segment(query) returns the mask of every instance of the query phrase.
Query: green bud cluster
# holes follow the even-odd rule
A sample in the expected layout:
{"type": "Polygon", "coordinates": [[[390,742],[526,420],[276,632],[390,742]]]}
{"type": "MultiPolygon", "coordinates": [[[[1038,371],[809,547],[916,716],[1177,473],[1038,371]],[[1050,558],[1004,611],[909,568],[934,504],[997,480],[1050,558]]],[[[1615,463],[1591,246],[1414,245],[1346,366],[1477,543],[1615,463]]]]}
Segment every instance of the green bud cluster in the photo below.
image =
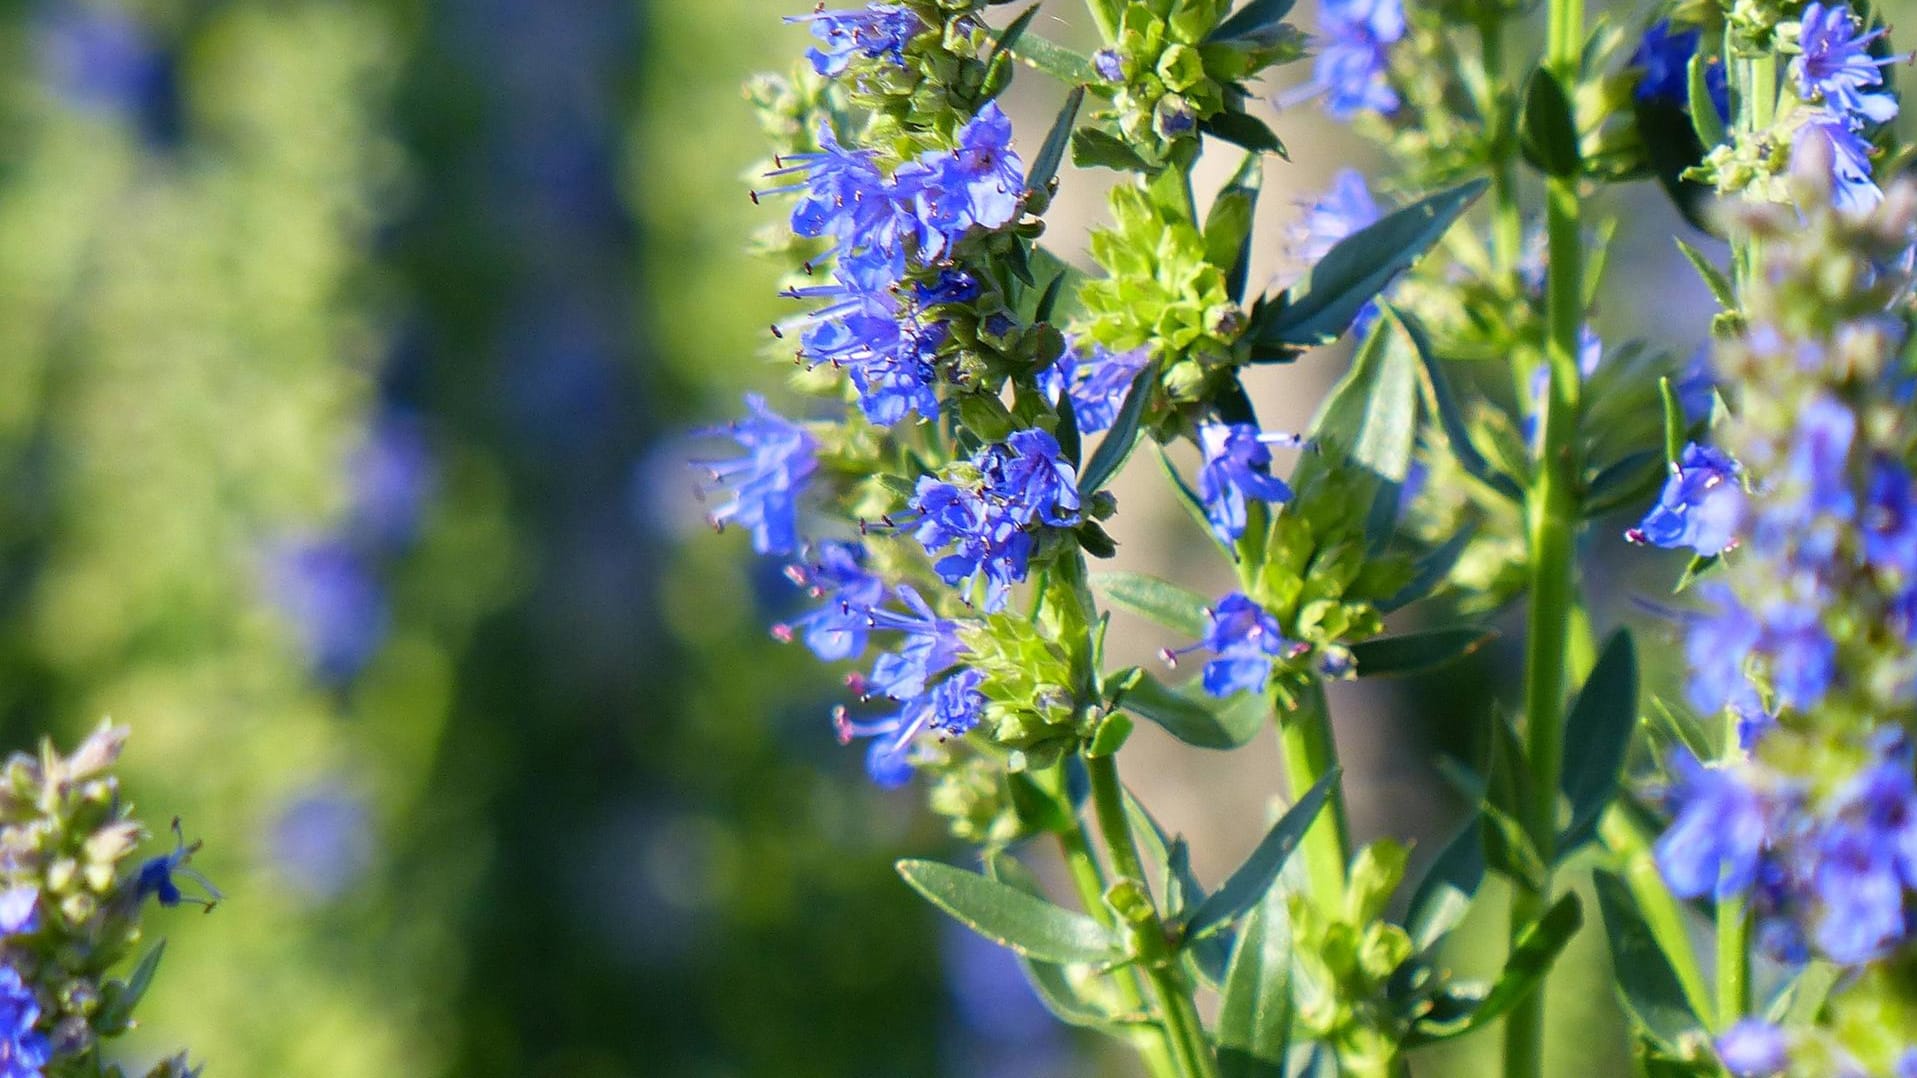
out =
{"type": "Polygon", "coordinates": [[[1234,347],[1247,325],[1243,308],[1230,297],[1225,270],[1208,258],[1204,237],[1186,216],[1168,211],[1154,199],[1152,192],[1135,186],[1120,186],[1111,193],[1112,227],[1093,232],[1091,255],[1106,271],[1106,278],[1086,282],[1080,292],[1090,336],[1099,343],[1118,352],[1148,345],[1160,350],[1166,361],[1165,389],[1173,402],[1205,400],[1215,372],[1234,362],[1234,347]]]}
{"type": "Polygon", "coordinates": [[[1354,859],[1347,890],[1340,904],[1323,903],[1303,895],[1291,895],[1290,908],[1299,1025],[1314,1038],[1335,1046],[1342,1074],[1389,1076],[1414,1015],[1405,1015],[1393,989],[1401,969],[1415,957],[1416,948],[1405,928],[1383,919],[1386,906],[1404,876],[1408,855],[1406,848],[1388,840],[1362,848],[1354,859]]]}

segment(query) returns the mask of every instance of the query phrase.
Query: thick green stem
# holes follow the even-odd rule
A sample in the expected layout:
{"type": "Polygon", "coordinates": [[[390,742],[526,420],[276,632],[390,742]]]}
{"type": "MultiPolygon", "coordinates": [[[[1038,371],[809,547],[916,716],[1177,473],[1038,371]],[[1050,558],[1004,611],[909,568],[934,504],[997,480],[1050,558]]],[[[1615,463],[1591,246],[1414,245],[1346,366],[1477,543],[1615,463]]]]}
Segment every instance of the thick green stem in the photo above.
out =
{"type": "MultiPolygon", "coordinates": [[[[1115,918],[1103,900],[1105,885],[1103,873],[1090,847],[1089,836],[1081,819],[1076,827],[1058,834],[1063,856],[1082,904],[1093,917],[1108,927],[1115,927],[1115,918]]],[[[1179,1078],[1181,1070],[1168,1033],[1161,1027],[1149,1027],[1134,1035],[1131,1041],[1151,1078],[1179,1078]]],[[[1145,981],[1135,967],[1113,972],[1113,981],[1121,1005],[1131,1011],[1142,1013],[1146,1010],[1145,981]]]]}
{"type": "MultiPolygon", "coordinates": [[[[1577,452],[1581,383],[1577,354],[1584,316],[1582,212],[1577,176],[1549,177],[1546,188],[1548,261],[1546,354],[1549,385],[1539,416],[1540,446],[1538,466],[1526,500],[1531,579],[1524,691],[1528,767],[1534,796],[1527,809],[1526,830],[1547,867],[1536,891],[1520,885],[1514,893],[1510,916],[1513,940],[1542,914],[1553,892],[1549,863],[1556,844],[1557,793],[1561,778],[1568,654],[1573,616],[1576,608],[1575,549],[1581,464],[1577,452]]],[[[1507,1018],[1505,1032],[1505,1078],[1538,1078],[1543,1072],[1546,989],[1541,983],[1507,1018]]],[[[1549,0],[1546,63],[1566,87],[1578,85],[1583,33],[1583,0],[1549,0]]]]}
{"type": "MultiPolygon", "coordinates": [[[[1143,951],[1169,950],[1162,923],[1154,914],[1141,923],[1127,926],[1140,934],[1149,947],[1141,947],[1139,965],[1156,998],[1166,1035],[1182,1073],[1189,1078],[1216,1078],[1216,1064],[1188,985],[1168,956],[1143,951]]],[[[1130,880],[1142,888],[1147,877],[1133,837],[1114,757],[1106,755],[1085,757],[1090,782],[1091,796],[1108,859],[1119,881],[1130,880]]]]}
{"type": "MultiPolygon", "coordinates": [[[[1504,11],[1495,9],[1484,11],[1478,22],[1481,67],[1486,98],[1482,103],[1488,140],[1492,225],[1492,270],[1499,288],[1514,300],[1525,294],[1519,274],[1522,251],[1522,220],[1517,188],[1517,141],[1515,127],[1516,107],[1505,76],[1504,11]]],[[[1514,387],[1521,402],[1528,393],[1531,360],[1524,349],[1512,349],[1509,357],[1514,387]]]]}
{"type": "MultiPolygon", "coordinates": [[[[1294,799],[1301,796],[1339,763],[1323,685],[1314,678],[1293,711],[1278,710],[1278,721],[1287,781],[1294,799]]],[[[1333,786],[1325,809],[1303,839],[1302,848],[1313,897],[1323,908],[1336,909],[1343,900],[1351,851],[1351,840],[1347,806],[1341,783],[1333,786]]]]}

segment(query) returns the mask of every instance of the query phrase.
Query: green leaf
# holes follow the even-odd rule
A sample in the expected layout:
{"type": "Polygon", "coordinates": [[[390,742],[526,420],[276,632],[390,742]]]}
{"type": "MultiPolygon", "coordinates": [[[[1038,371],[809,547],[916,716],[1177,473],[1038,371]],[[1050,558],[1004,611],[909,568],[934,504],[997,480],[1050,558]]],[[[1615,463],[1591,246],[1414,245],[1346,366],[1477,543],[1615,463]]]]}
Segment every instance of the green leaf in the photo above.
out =
{"type": "Polygon", "coordinates": [[[1139,615],[1189,638],[1197,639],[1206,635],[1210,627],[1207,611],[1208,600],[1200,594],[1150,574],[1128,571],[1112,571],[1090,574],[1091,587],[1115,606],[1139,615]]]}
{"type": "Polygon", "coordinates": [[[1240,934],[1227,968],[1216,1027],[1219,1078],[1285,1078],[1292,1021],[1290,927],[1283,893],[1274,891],[1255,907],[1240,934]]]}
{"type": "Polygon", "coordinates": [[[1415,446],[1418,409],[1417,365],[1409,349],[1392,347],[1389,320],[1381,319],[1355,355],[1351,369],[1333,390],[1309,426],[1311,438],[1323,448],[1327,443],[1379,478],[1400,484],[1408,475],[1415,446]]]}
{"type": "MultiPolygon", "coordinates": [[[[1050,279],[1034,311],[1036,322],[1051,322],[1053,313],[1062,294],[1067,280],[1067,274],[1059,273],[1050,279]]],[[[1061,401],[1061,412],[1069,399],[1069,395],[1063,395],[1061,401]]]]}
{"type": "MultiPolygon", "coordinates": [[[[1069,1025],[1094,1028],[1107,1026],[1118,1017],[1084,997],[1078,992],[1065,968],[1055,963],[1036,961],[1022,956],[1017,959],[1043,1005],[1056,1017],[1069,1025]]],[[[1043,893],[1037,880],[1026,866],[1008,854],[999,851],[986,859],[986,868],[991,878],[1043,902],[1043,893]]]]}
{"type": "Polygon", "coordinates": [[[1039,12],[1041,3],[1034,3],[1010,22],[997,34],[994,48],[987,58],[988,64],[997,58],[1000,53],[1015,50],[1039,12]]]}
{"type": "Polygon", "coordinates": [[[1245,692],[1220,700],[1206,695],[1195,680],[1178,689],[1168,687],[1150,674],[1141,674],[1136,683],[1121,692],[1114,705],[1153,722],[1182,742],[1196,747],[1217,750],[1236,749],[1249,742],[1262,728],[1269,715],[1267,700],[1259,693],[1245,692]]]}
{"type": "Polygon", "coordinates": [[[1151,173],[1156,169],[1138,154],[1123,139],[1100,127],[1082,127],[1073,132],[1071,139],[1072,159],[1077,166],[1084,168],[1101,167],[1127,172],[1151,173]]]}
{"type": "Polygon", "coordinates": [[[1087,498],[1096,493],[1116,474],[1130,455],[1138,440],[1142,420],[1159,379],[1159,360],[1153,359],[1134,379],[1110,429],[1100,443],[1079,479],[1079,493],[1087,498]]]}
{"type": "Polygon", "coordinates": [[[1497,630],[1486,627],[1457,627],[1427,630],[1364,641],[1350,646],[1358,677],[1410,676],[1430,672],[1470,655],[1498,636],[1497,630]]]}
{"type": "Polygon", "coordinates": [[[1485,824],[1483,835],[1487,865],[1530,890],[1541,890],[1545,884],[1546,866],[1531,837],[1517,816],[1493,804],[1487,803],[1481,807],[1485,824]]]}
{"type": "Polygon", "coordinates": [[[1087,56],[1032,33],[1021,33],[1012,53],[1020,60],[1068,84],[1084,86],[1100,80],[1087,56]]]}
{"type": "Polygon", "coordinates": [[[1619,630],[1608,641],[1568,714],[1564,736],[1562,792],[1571,805],[1571,822],[1558,841],[1557,857],[1559,861],[1595,837],[1600,818],[1616,792],[1638,717],[1638,669],[1632,640],[1627,630],[1619,630]]]}
{"type": "Polygon", "coordinates": [[[1225,19],[1207,39],[1207,43],[1230,41],[1257,40],[1270,36],[1294,6],[1294,0],[1252,0],[1248,4],[1225,19]]]}
{"type": "Polygon", "coordinates": [[[1255,154],[1270,153],[1289,160],[1286,146],[1263,120],[1243,112],[1226,109],[1199,123],[1200,132],[1234,144],[1255,154]]]}
{"type": "Polygon", "coordinates": [[[1219,888],[1195,909],[1186,925],[1188,939],[1200,937],[1233,921],[1263,899],[1278,877],[1285,863],[1322,810],[1340,778],[1340,771],[1333,767],[1277,821],[1247,859],[1219,888]]]}
{"type": "Polygon", "coordinates": [[[1586,491],[1582,513],[1586,519],[1594,519],[1626,506],[1640,504],[1657,491],[1664,481],[1663,453],[1660,449],[1635,451],[1613,462],[1601,470],[1590,482],[1586,491]]]}
{"type": "Polygon", "coordinates": [[[1526,84],[1520,127],[1522,149],[1527,159],[1548,176],[1569,177],[1577,175],[1581,167],[1579,143],[1570,103],[1561,84],[1548,69],[1541,67],[1533,71],[1526,84]]]}
{"type": "Polygon", "coordinates": [[[1412,579],[1393,595],[1374,602],[1380,612],[1389,614],[1432,594],[1442,585],[1476,536],[1477,530],[1475,524],[1468,524],[1443,544],[1418,561],[1414,568],[1412,579]]]}
{"type": "Polygon", "coordinates": [[[150,987],[165,950],[165,942],[162,941],[144,955],[126,981],[111,980],[102,987],[100,1009],[94,1018],[94,1026],[102,1033],[110,1035],[123,1032],[131,1028],[133,1012],[150,987]]]}
{"type": "Polygon", "coordinates": [[[1766,1020],[1790,1029],[1805,1029],[1814,1025],[1832,990],[1843,975],[1843,969],[1822,959],[1809,962],[1779,991],[1765,1012],[1766,1020]]]}
{"type": "Polygon", "coordinates": [[[1262,184],[1262,164],[1257,154],[1248,154],[1232,178],[1219,193],[1207,216],[1203,233],[1208,261],[1227,269],[1227,291],[1234,300],[1242,300],[1249,271],[1254,216],[1262,184]]]}
{"type": "Polygon", "coordinates": [[[1436,1024],[1416,1023],[1405,1043],[1407,1048],[1463,1035],[1483,1027],[1507,1014],[1541,985],[1556,960],[1582,925],[1581,903],[1575,893],[1566,893],[1518,936],[1502,971],[1490,990],[1463,1020],[1436,1024]]]}
{"type": "MultiPolygon", "coordinates": [[[[1028,173],[1026,188],[1043,190],[1055,177],[1070,144],[1074,125],[1086,92],[1084,86],[1075,86],[1069,93],[1028,173]]],[[[1036,5],[1028,15],[1036,12],[1036,5]]]]}
{"type": "Polygon", "coordinates": [[[1661,377],[1659,381],[1660,398],[1663,412],[1663,432],[1664,458],[1668,466],[1675,467],[1681,459],[1683,450],[1687,441],[1687,426],[1681,404],[1669,377],[1661,377]]]}
{"type": "Polygon", "coordinates": [[[1263,307],[1252,331],[1253,343],[1263,349],[1274,351],[1296,350],[1330,342],[1344,333],[1364,306],[1372,301],[1394,278],[1418,260],[1486,188],[1488,181],[1480,179],[1426,198],[1394,212],[1339,242],[1295,285],[1263,307]]]}
{"type": "Polygon", "coordinates": [[[1480,817],[1474,815],[1459,834],[1448,843],[1430,867],[1413,896],[1405,922],[1408,933],[1420,951],[1430,949],[1463,920],[1486,872],[1480,817]]]}
{"type": "Polygon", "coordinates": [[[1733,285],[1727,276],[1701,252],[1681,238],[1676,238],[1675,242],[1683,255],[1690,263],[1724,310],[1736,310],[1738,306],[1733,285]]]}
{"type": "Polygon", "coordinates": [[[1650,715],[1659,721],[1651,726],[1653,730],[1661,729],[1668,739],[1682,746],[1698,759],[1710,759],[1714,754],[1708,734],[1693,717],[1674,710],[1655,696],[1651,699],[1650,715]]]}
{"type": "Polygon", "coordinates": [[[1041,294],[1027,289],[1020,303],[1020,312],[1027,316],[1024,321],[1064,323],[1078,310],[1077,292],[1087,276],[1081,270],[1067,263],[1041,245],[1033,244],[1027,256],[1030,270],[1038,277],[1048,282],[1048,289],[1041,294]],[[1036,295],[1041,302],[1050,293],[1050,284],[1058,282],[1059,290],[1050,309],[1041,311],[1037,302],[1027,306],[1027,300],[1036,295]]]}
{"type": "Polygon", "coordinates": [[[1679,980],[1665,955],[1659,950],[1625,881],[1605,869],[1595,870],[1594,881],[1611,951],[1617,992],[1625,1010],[1637,1028],[1668,1051],[1678,1051],[1685,1042],[1705,1037],[1704,1027],[1688,1003],[1679,980]]]}
{"type": "Polygon", "coordinates": [[[988,877],[936,862],[908,859],[897,862],[897,870],[907,883],[935,906],[984,937],[1028,958],[1058,963],[1103,963],[1124,957],[1113,934],[1090,917],[1067,910],[988,877]]]}
{"type": "MultiPolygon", "coordinates": [[[[1688,101],[1693,127],[1703,147],[1707,150],[1726,142],[1727,135],[1723,121],[1709,88],[1708,69],[1711,58],[1702,48],[1693,53],[1688,65],[1687,74],[1688,101]]],[[[1774,92],[1766,88],[1765,92],[1774,92]]]]}
{"type": "Polygon", "coordinates": [[[1421,362],[1423,374],[1423,386],[1431,411],[1438,419],[1453,457],[1466,472],[1514,501],[1522,501],[1523,489],[1513,478],[1496,469],[1480,453],[1471,438],[1466,420],[1422,325],[1415,317],[1388,304],[1382,304],[1386,318],[1396,321],[1403,327],[1421,362]]]}

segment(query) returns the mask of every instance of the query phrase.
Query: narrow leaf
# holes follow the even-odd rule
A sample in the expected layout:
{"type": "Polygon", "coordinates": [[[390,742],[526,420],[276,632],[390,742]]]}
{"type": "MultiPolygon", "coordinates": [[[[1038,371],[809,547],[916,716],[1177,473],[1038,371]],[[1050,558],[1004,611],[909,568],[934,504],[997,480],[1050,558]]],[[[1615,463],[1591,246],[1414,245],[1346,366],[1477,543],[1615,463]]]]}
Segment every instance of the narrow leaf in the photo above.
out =
{"type": "Polygon", "coordinates": [[[1363,307],[1372,301],[1394,278],[1418,260],[1483,191],[1489,181],[1480,179],[1426,198],[1394,212],[1340,241],[1293,286],[1263,310],[1262,324],[1254,326],[1254,343],[1269,349],[1298,349],[1326,343],[1344,334],[1363,307]]]}
{"type": "Polygon", "coordinates": [[[1597,518],[1626,506],[1639,505],[1652,495],[1664,482],[1663,453],[1661,449],[1634,451],[1604,467],[1589,483],[1582,512],[1586,519],[1597,518]]]}
{"type": "Polygon", "coordinates": [[[1070,144],[1074,125],[1086,92],[1084,86],[1075,86],[1070,92],[1030,169],[1026,181],[1027,189],[1045,189],[1056,176],[1059,167],[1070,144]]]}
{"type": "MultiPolygon", "coordinates": [[[[1020,956],[1018,960],[1041,1003],[1056,1017],[1070,1025],[1095,1028],[1107,1025],[1116,1017],[1079,994],[1064,967],[1054,963],[1037,961],[1020,956]]],[[[1008,854],[1001,852],[988,857],[985,863],[991,878],[1042,901],[1043,894],[1038,882],[1027,867],[1008,854]]]]}
{"type": "Polygon", "coordinates": [[[150,987],[165,950],[165,941],[161,942],[145,954],[125,982],[111,981],[103,986],[100,1010],[95,1016],[94,1024],[102,1033],[115,1034],[131,1028],[133,1012],[150,987]]]}
{"type": "Polygon", "coordinates": [[[1582,906],[1575,893],[1566,893],[1541,917],[1519,935],[1502,971],[1490,990],[1463,1020],[1443,1023],[1416,1023],[1405,1047],[1410,1047],[1464,1035],[1485,1026],[1507,1014],[1541,985],[1555,961],[1582,925],[1582,906]]]}
{"type": "Polygon", "coordinates": [[[1227,290],[1234,300],[1242,301],[1249,272],[1252,241],[1252,228],[1262,183],[1262,162],[1256,154],[1248,154],[1230,181],[1222,188],[1206,218],[1204,236],[1208,261],[1227,269],[1227,290]]]}
{"type": "Polygon", "coordinates": [[[1114,705],[1154,723],[1185,744],[1213,750],[1232,750],[1247,744],[1263,727],[1269,712],[1267,701],[1260,693],[1243,692],[1222,700],[1206,695],[1195,681],[1175,690],[1149,674],[1142,674],[1135,683],[1120,694],[1114,705]]]}
{"type": "Polygon", "coordinates": [[[1559,861],[1595,836],[1600,817],[1616,792],[1638,716],[1638,670],[1633,643],[1628,631],[1620,630],[1608,641],[1566,718],[1562,791],[1572,808],[1571,825],[1559,839],[1557,854],[1559,861]]]}
{"type": "Polygon", "coordinates": [[[1470,437],[1468,424],[1421,323],[1414,317],[1387,304],[1382,306],[1387,318],[1397,321],[1403,327],[1421,362],[1424,388],[1428,404],[1437,418],[1453,457],[1466,472],[1514,501],[1523,499],[1522,489],[1511,477],[1497,470],[1483,457],[1470,437]]]}
{"type": "Polygon", "coordinates": [[[1681,252],[1710,290],[1713,296],[1724,310],[1736,310],[1738,306],[1733,285],[1727,276],[1701,252],[1681,238],[1676,238],[1676,243],[1681,252]]]}
{"type": "Polygon", "coordinates": [[[1228,924],[1261,900],[1277,878],[1285,863],[1323,808],[1340,777],[1339,769],[1332,768],[1277,821],[1243,864],[1210,896],[1194,911],[1187,925],[1187,937],[1195,938],[1228,924]]]}
{"type": "Polygon", "coordinates": [[[1400,484],[1408,475],[1415,445],[1418,408],[1418,379],[1416,362],[1409,349],[1392,347],[1391,323],[1381,319],[1355,355],[1351,369],[1325,400],[1309,429],[1314,442],[1331,444],[1380,479],[1400,484]]]}
{"type": "Polygon", "coordinates": [[[1561,84],[1548,69],[1541,67],[1533,71],[1526,84],[1520,127],[1520,136],[1525,156],[1548,176],[1567,177],[1576,175],[1581,167],[1581,155],[1570,103],[1561,84]]]}
{"type": "Polygon", "coordinates": [[[1288,152],[1284,143],[1263,120],[1243,112],[1226,109],[1199,123],[1201,132],[1234,144],[1255,154],[1269,153],[1288,159],[1288,152]]]}
{"type": "Polygon", "coordinates": [[[1101,167],[1127,172],[1151,173],[1154,167],[1138,154],[1121,138],[1099,127],[1081,127],[1071,134],[1072,161],[1081,168],[1101,167]]]}
{"type": "Polygon", "coordinates": [[[1476,536],[1476,525],[1467,525],[1443,544],[1416,563],[1412,579],[1393,595],[1374,604],[1383,613],[1389,614],[1430,595],[1444,582],[1476,536]]]}
{"type": "Polygon", "coordinates": [[[1766,1020],[1793,1029],[1809,1028],[1814,1025],[1832,990],[1843,975],[1842,969],[1827,961],[1813,960],[1804,966],[1777,995],[1766,1010],[1766,1020]]]}
{"type": "Polygon", "coordinates": [[[1127,571],[1093,573],[1090,578],[1092,588],[1114,605],[1143,617],[1193,640],[1202,637],[1209,631],[1206,598],[1198,593],[1150,574],[1127,571]]]}
{"type": "Polygon", "coordinates": [[[1610,946],[1618,995],[1635,1025],[1667,1050],[1676,1051],[1687,1040],[1704,1036],[1703,1026],[1687,1002],[1681,983],[1645,923],[1626,883],[1612,872],[1598,868],[1593,876],[1610,946]]]}
{"type": "Polygon", "coordinates": [[[1078,482],[1081,496],[1088,497],[1100,490],[1120,469],[1135,447],[1140,433],[1140,425],[1158,382],[1159,360],[1153,359],[1134,379],[1112,426],[1094,452],[1078,482]]]}
{"type": "Polygon", "coordinates": [[[1294,5],[1294,0],[1253,0],[1224,20],[1209,37],[1208,42],[1252,40],[1268,37],[1273,34],[1294,5]]]}
{"type": "Polygon", "coordinates": [[[987,63],[996,59],[999,54],[1011,50],[1015,50],[1038,13],[1041,5],[1034,2],[1030,7],[1018,15],[999,32],[992,52],[987,59],[987,63]]]}
{"type": "Polygon", "coordinates": [[[1112,933],[1090,917],[1067,910],[988,877],[935,862],[908,859],[897,862],[897,870],[907,883],[935,906],[984,937],[1029,958],[1058,963],[1099,963],[1123,957],[1112,933]]]}
{"type": "Polygon", "coordinates": [[[1219,1078],[1285,1078],[1292,1019],[1290,983],[1290,927],[1283,894],[1275,892],[1254,908],[1238,939],[1226,973],[1216,1028],[1219,1078]]]}
{"type": "Polygon", "coordinates": [[[1068,84],[1083,85],[1098,81],[1098,77],[1089,59],[1073,50],[1032,33],[1021,33],[1013,52],[1015,58],[1068,84]]]}
{"type": "Polygon", "coordinates": [[[1480,819],[1475,814],[1437,857],[1414,893],[1405,924],[1414,944],[1422,951],[1430,949],[1462,921],[1484,877],[1486,870],[1480,819]]]}
{"type": "MultiPolygon", "coordinates": [[[[1703,147],[1708,150],[1725,142],[1727,135],[1723,119],[1709,88],[1708,74],[1711,57],[1704,50],[1700,49],[1693,53],[1688,65],[1687,76],[1688,101],[1693,127],[1703,147]]],[[[1759,92],[1775,92],[1768,87],[1759,92]]]]}
{"type": "Polygon", "coordinates": [[[1486,627],[1458,627],[1420,631],[1359,642],[1350,647],[1358,677],[1409,676],[1430,672],[1470,655],[1498,636],[1497,630],[1486,627]]]}

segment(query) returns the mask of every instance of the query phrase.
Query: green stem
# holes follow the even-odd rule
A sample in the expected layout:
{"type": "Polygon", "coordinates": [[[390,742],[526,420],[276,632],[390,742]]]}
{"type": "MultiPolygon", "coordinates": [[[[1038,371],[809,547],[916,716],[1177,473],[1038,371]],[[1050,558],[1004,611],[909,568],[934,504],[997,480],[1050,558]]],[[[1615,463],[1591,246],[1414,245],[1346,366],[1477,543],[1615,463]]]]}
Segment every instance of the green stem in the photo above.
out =
{"type": "Polygon", "coordinates": [[[1687,927],[1685,909],[1671,892],[1657,869],[1649,836],[1635,818],[1622,808],[1611,806],[1600,821],[1600,837],[1616,859],[1617,868],[1630,889],[1648,928],[1676,975],[1688,1002],[1706,1024],[1715,1028],[1711,993],[1700,969],[1687,927]]]}
{"type": "MultiPolygon", "coordinates": [[[[1720,898],[1715,909],[1717,1013],[1720,1024],[1727,1027],[1751,1012],[1751,984],[1750,912],[1745,896],[1720,898]]],[[[1722,758],[1727,764],[1743,756],[1738,715],[1727,708],[1724,722],[1722,758]]]]}
{"type": "MultiPolygon", "coordinates": [[[[1140,948],[1141,952],[1139,966],[1153,990],[1163,1020],[1165,1033],[1179,1062],[1181,1073],[1191,1078],[1216,1078],[1216,1064],[1189,988],[1174,963],[1175,954],[1155,913],[1142,923],[1127,927],[1140,934],[1140,948]]],[[[1113,756],[1086,756],[1094,810],[1112,869],[1120,881],[1131,880],[1143,889],[1146,876],[1124,807],[1122,786],[1113,756]]]]}
{"type": "MultiPolygon", "coordinates": [[[[1287,781],[1294,799],[1301,796],[1339,764],[1335,740],[1322,684],[1315,677],[1293,710],[1276,709],[1287,781]]],[[[1340,782],[1332,790],[1325,810],[1303,838],[1302,849],[1314,899],[1325,909],[1337,909],[1343,900],[1351,851],[1351,836],[1346,802],[1340,782]]]]}
{"type": "MultiPolygon", "coordinates": [[[[1524,691],[1528,763],[1534,795],[1526,810],[1526,830],[1547,867],[1536,891],[1520,885],[1514,893],[1510,918],[1513,940],[1542,914],[1553,892],[1549,863],[1556,841],[1557,794],[1561,778],[1568,653],[1576,600],[1574,543],[1578,517],[1580,466],[1577,450],[1581,384],[1576,352],[1584,318],[1582,216],[1577,176],[1548,178],[1546,188],[1548,261],[1546,354],[1549,385],[1540,420],[1540,460],[1526,503],[1531,581],[1524,691]]],[[[1509,1078],[1537,1078],[1543,1071],[1546,986],[1541,984],[1506,1019],[1504,1074],[1509,1078]]],[[[1583,29],[1583,0],[1549,0],[1546,63],[1566,87],[1578,85],[1583,29]]]]}
{"type": "Polygon", "coordinates": [[[1118,36],[1120,4],[1119,0],[1087,0],[1087,7],[1103,41],[1108,44],[1116,41],[1118,36]]]}
{"type": "MultiPolygon", "coordinates": [[[[1479,19],[1480,61],[1487,98],[1482,104],[1487,129],[1492,213],[1492,268],[1499,289],[1514,300],[1524,295],[1518,268],[1522,258],[1522,220],[1517,188],[1516,109],[1505,78],[1504,11],[1488,10],[1479,19]]],[[[1528,394],[1531,361],[1523,349],[1511,348],[1510,360],[1513,384],[1521,402],[1528,394]]]]}
{"type": "MultiPolygon", "coordinates": [[[[1103,900],[1105,885],[1104,875],[1090,847],[1089,835],[1081,818],[1076,826],[1057,835],[1067,867],[1082,904],[1092,916],[1107,927],[1115,927],[1115,918],[1103,900]]],[[[1181,1070],[1169,1036],[1163,1028],[1151,1027],[1131,1037],[1131,1041],[1151,1078],[1179,1078],[1181,1070]]],[[[1146,1012],[1145,982],[1135,967],[1114,972],[1113,981],[1121,1005],[1131,1012],[1146,1012]]]]}

